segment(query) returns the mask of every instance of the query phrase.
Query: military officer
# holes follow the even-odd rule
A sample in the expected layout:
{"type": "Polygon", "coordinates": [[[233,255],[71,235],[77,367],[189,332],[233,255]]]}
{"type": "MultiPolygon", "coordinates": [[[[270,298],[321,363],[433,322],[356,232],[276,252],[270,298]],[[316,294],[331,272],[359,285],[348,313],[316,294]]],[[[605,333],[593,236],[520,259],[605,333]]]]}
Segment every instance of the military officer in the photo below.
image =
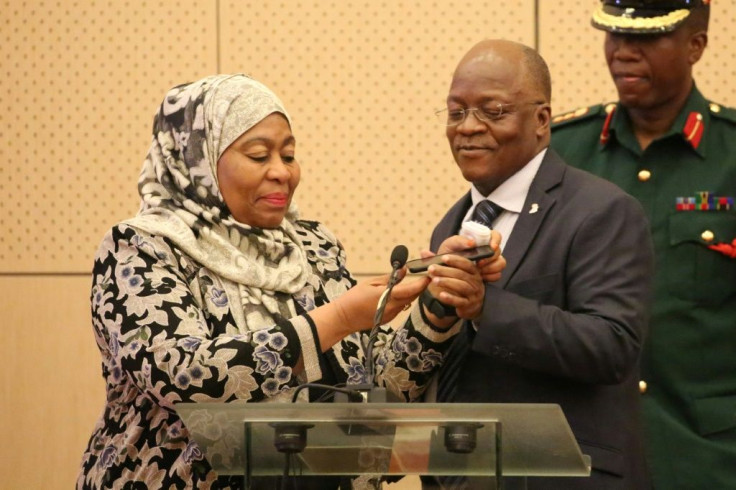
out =
{"type": "Polygon", "coordinates": [[[603,0],[592,16],[592,26],[605,31],[605,57],[619,97],[618,102],[580,109],[553,119],[552,146],[568,163],[611,180],[641,201],[649,217],[657,259],[650,333],[643,350],[641,391],[643,402],[650,467],[656,489],[736,489],[736,205],[736,111],[705,99],[694,83],[691,69],[706,49],[710,2],[705,0],[603,0]]]}

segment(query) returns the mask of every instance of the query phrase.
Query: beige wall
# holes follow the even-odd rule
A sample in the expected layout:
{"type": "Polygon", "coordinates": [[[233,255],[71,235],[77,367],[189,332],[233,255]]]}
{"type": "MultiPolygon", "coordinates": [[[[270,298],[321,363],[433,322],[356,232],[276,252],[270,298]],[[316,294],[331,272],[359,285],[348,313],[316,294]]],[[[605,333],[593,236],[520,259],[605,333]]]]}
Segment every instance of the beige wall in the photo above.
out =
{"type": "MultiPolygon", "coordinates": [[[[0,0],[0,284],[0,303],[4,340],[0,345],[3,363],[0,429],[6,440],[0,447],[0,488],[71,488],[81,453],[105,398],[88,313],[89,270],[98,241],[109,226],[137,210],[136,178],[149,142],[152,114],[169,87],[219,71],[249,73],[278,92],[293,116],[304,180],[297,196],[304,215],[324,221],[341,237],[349,252],[351,270],[363,274],[384,272],[392,246],[404,242],[414,256],[425,245],[432,227],[444,209],[466,189],[447,150],[442,127],[433,119],[433,111],[441,107],[455,62],[471,44],[485,37],[503,37],[533,45],[538,26],[540,49],[553,71],[555,112],[613,99],[614,95],[602,57],[602,35],[587,24],[595,0],[542,1],[535,26],[535,0],[433,1],[286,0],[263,2],[236,0],[82,1],[0,0]]],[[[708,96],[728,105],[736,105],[733,19],[736,9],[732,2],[715,2],[710,49],[696,71],[698,83],[708,96]]]]}

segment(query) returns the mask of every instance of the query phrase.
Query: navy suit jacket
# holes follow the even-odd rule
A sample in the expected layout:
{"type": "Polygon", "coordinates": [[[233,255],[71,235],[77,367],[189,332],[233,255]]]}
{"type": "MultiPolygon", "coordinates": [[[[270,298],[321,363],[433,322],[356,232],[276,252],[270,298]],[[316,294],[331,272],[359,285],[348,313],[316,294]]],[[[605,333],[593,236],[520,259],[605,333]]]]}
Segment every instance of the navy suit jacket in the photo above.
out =
{"type": "MultiPolygon", "coordinates": [[[[503,249],[507,263],[501,281],[486,285],[484,305],[470,353],[463,366],[458,385],[458,402],[513,403],[559,403],[584,454],[592,456],[592,478],[530,478],[528,488],[603,489],[632,490],[649,488],[640,438],[638,376],[639,358],[646,331],[653,266],[653,253],[648,224],[639,202],[609,182],[566,165],[554,151],[549,149],[531,186],[524,207],[503,249]]],[[[435,252],[444,239],[457,233],[471,202],[469,192],[450,209],[432,233],[431,248],[435,252]]]]}

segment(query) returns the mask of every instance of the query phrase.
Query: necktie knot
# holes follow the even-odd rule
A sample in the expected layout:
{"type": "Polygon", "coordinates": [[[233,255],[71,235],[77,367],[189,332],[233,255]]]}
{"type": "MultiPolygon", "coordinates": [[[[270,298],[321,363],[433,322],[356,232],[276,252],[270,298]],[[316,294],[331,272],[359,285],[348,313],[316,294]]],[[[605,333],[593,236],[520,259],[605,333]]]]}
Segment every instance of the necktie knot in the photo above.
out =
{"type": "Polygon", "coordinates": [[[471,220],[482,224],[492,229],[492,223],[499,215],[503,209],[502,207],[485,198],[477,204],[471,216],[471,220]]]}

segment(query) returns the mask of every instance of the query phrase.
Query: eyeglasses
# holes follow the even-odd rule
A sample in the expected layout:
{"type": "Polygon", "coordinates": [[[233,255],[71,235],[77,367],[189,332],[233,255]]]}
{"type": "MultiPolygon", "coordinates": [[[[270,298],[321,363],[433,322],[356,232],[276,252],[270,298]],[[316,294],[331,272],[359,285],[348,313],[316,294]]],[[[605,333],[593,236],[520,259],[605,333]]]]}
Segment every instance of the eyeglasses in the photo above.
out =
{"type": "Polygon", "coordinates": [[[451,109],[447,108],[434,112],[440,122],[447,126],[456,126],[460,124],[465,120],[469,113],[474,112],[477,119],[484,123],[491,123],[500,120],[506,115],[514,112],[511,108],[522,106],[541,105],[546,102],[539,102],[517,103],[502,104],[498,103],[491,107],[460,109],[451,109]]]}

